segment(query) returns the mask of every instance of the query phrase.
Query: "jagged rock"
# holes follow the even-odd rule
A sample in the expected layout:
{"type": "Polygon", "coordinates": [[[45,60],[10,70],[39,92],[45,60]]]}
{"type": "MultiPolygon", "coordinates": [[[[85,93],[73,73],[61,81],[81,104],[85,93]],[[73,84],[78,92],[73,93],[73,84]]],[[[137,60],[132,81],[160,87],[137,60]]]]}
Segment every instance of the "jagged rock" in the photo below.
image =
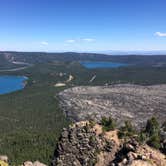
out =
{"type": "Polygon", "coordinates": [[[114,141],[110,140],[105,141],[107,139],[96,134],[95,129],[91,128],[88,122],[87,123],[79,122],[81,123],[77,123],[73,126],[70,126],[68,130],[63,130],[63,131],[58,147],[57,151],[55,153],[55,157],[53,161],[53,166],[91,166],[97,163],[98,156],[100,152],[105,150],[110,152],[116,145],[114,141]]]}
{"type": "Polygon", "coordinates": [[[23,164],[23,166],[48,166],[38,161],[35,161],[34,163],[31,161],[25,161],[23,164]]]}
{"type": "Polygon", "coordinates": [[[125,157],[122,162],[123,164],[127,164],[128,161],[125,157]]]}
{"type": "Polygon", "coordinates": [[[0,160],[6,162],[7,164],[8,160],[8,156],[4,155],[0,155],[0,160]]]}
{"type": "MultiPolygon", "coordinates": [[[[137,160],[133,161],[130,165],[127,166],[156,166],[154,164],[147,161],[137,160]]],[[[160,166],[159,164],[158,166],[160,166]]]]}
{"type": "Polygon", "coordinates": [[[0,166],[8,166],[8,163],[4,161],[0,160],[0,166]]]}
{"type": "Polygon", "coordinates": [[[135,153],[131,152],[130,151],[127,155],[128,162],[130,163],[134,160],[137,159],[137,155],[135,153]]]}
{"type": "Polygon", "coordinates": [[[139,143],[136,141],[134,140],[136,139],[131,139],[127,142],[123,144],[125,145],[123,145],[126,150],[129,151],[135,152],[138,147],[139,147],[139,143]]]}
{"type": "Polygon", "coordinates": [[[23,164],[23,166],[33,166],[33,163],[30,161],[25,161],[23,164]]]}
{"type": "Polygon", "coordinates": [[[33,166],[48,166],[38,161],[35,161],[33,164],[33,166]]]}

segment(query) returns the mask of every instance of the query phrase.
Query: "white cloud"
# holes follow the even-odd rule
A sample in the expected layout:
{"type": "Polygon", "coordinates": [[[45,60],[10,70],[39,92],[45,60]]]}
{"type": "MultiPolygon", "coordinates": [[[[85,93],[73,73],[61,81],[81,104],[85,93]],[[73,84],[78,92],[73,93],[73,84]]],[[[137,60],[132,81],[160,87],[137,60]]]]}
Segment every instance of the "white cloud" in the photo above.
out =
{"type": "Polygon", "coordinates": [[[44,41],[43,42],[42,40],[41,45],[45,46],[49,45],[48,42],[44,41]]]}
{"type": "Polygon", "coordinates": [[[161,37],[166,37],[166,33],[156,32],[155,35],[161,37]]]}
{"type": "Polygon", "coordinates": [[[79,38],[81,39],[77,38],[79,39],[71,39],[64,41],[67,43],[75,43],[88,42],[94,42],[96,40],[92,38],[79,38]]]}
{"type": "Polygon", "coordinates": [[[75,43],[76,41],[77,40],[69,39],[71,40],[66,40],[67,43],[75,43]]]}
{"type": "Polygon", "coordinates": [[[94,42],[95,40],[96,39],[89,38],[86,38],[82,39],[83,41],[90,42],[94,42]]]}

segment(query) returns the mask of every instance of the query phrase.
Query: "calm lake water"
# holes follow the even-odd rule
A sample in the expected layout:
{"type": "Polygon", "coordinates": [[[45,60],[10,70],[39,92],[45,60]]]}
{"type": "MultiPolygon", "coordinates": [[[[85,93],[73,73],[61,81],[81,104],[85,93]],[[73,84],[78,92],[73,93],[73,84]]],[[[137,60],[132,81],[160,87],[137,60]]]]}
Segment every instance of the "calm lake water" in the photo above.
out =
{"type": "Polygon", "coordinates": [[[102,68],[115,68],[128,66],[128,64],[121,63],[111,62],[96,62],[92,61],[94,62],[90,61],[92,62],[80,62],[80,64],[81,64],[85,67],[89,69],[102,68]]]}
{"type": "Polygon", "coordinates": [[[27,77],[21,76],[0,76],[0,94],[5,94],[20,90],[24,88],[25,86],[25,82],[27,79],[27,77]]]}

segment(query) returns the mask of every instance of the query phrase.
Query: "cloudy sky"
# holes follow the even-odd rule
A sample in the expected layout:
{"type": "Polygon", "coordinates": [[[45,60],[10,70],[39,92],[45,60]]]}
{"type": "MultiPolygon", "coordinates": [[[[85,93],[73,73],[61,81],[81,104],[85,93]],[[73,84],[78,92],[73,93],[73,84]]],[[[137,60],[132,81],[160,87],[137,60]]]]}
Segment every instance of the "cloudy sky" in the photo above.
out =
{"type": "Polygon", "coordinates": [[[166,0],[0,0],[0,50],[32,51],[48,51],[52,52],[59,51],[93,51],[116,50],[166,50],[166,0]]]}

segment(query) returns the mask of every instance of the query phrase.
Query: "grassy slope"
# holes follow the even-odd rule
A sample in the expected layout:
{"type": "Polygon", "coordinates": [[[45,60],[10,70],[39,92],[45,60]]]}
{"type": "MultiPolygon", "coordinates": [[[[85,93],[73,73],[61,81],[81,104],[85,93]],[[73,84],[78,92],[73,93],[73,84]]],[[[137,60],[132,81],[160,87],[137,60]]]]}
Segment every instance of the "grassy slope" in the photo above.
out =
{"type": "MultiPolygon", "coordinates": [[[[29,81],[27,86],[24,90],[6,95],[0,96],[0,154],[7,154],[13,163],[11,164],[19,164],[26,160],[39,160],[47,164],[50,162],[55,147],[63,127],[67,126],[69,123],[60,109],[59,110],[58,102],[55,96],[62,88],[59,89],[54,87],[55,82],[63,81],[67,79],[69,74],[72,74],[75,78],[72,84],[77,85],[103,85],[106,83],[119,83],[119,81],[123,83],[133,82],[143,84],[153,84],[166,83],[165,72],[166,74],[166,68],[127,68],[95,70],[89,70],[85,69],[75,62],[70,63],[56,62],[58,63],[43,64],[39,64],[23,71],[11,72],[15,75],[24,75],[29,77],[29,81]],[[97,77],[93,83],[88,82],[95,73],[97,77]],[[64,72],[68,75],[63,77],[58,76],[59,72],[64,72]]],[[[3,74],[9,74],[8,72],[3,74]]]]}

